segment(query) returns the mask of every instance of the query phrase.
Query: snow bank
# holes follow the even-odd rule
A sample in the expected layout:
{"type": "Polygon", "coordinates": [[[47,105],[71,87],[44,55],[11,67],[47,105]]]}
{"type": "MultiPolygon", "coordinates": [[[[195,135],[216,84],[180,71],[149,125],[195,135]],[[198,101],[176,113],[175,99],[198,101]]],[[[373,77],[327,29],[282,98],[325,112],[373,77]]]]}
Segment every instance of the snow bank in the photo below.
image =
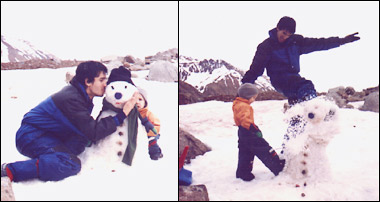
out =
{"type": "MultiPolygon", "coordinates": [[[[371,112],[363,112],[356,109],[340,109],[340,131],[330,142],[326,150],[327,155],[329,159],[331,171],[331,178],[324,182],[297,187],[292,183],[287,183],[290,177],[281,173],[276,177],[264,166],[258,158],[254,159],[253,173],[256,178],[249,183],[235,178],[238,156],[237,139],[237,128],[233,123],[232,103],[227,103],[214,101],[179,106],[180,126],[211,147],[212,151],[191,161],[185,168],[193,172],[193,184],[206,184],[210,200],[330,200],[379,200],[379,117],[377,113],[371,112]]],[[[285,101],[257,101],[252,104],[255,111],[255,121],[262,131],[264,137],[275,150],[279,153],[281,149],[282,140],[287,128],[286,118],[282,111],[285,101]]]]}
{"type": "MultiPolygon", "coordinates": [[[[147,147],[137,147],[140,152],[136,153],[134,165],[130,167],[122,164],[112,172],[101,170],[82,170],[78,175],[70,177],[58,182],[44,182],[33,180],[25,182],[13,183],[13,190],[15,194],[16,200],[113,200],[178,200],[178,99],[178,87],[176,83],[162,83],[138,78],[133,80],[136,85],[145,89],[149,96],[149,108],[161,121],[161,137],[158,143],[162,150],[164,157],[157,161],[150,160],[147,147]]],[[[1,71],[1,163],[19,161],[28,159],[17,151],[15,144],[15,134],[20,126],[23,115],[50,95],[60,90],[66,85],[65,78],[66,71],[73,71],[76,67],[71,68],[22,70],[13,70],[1,71]]],[[[95,119],[101,109],[102,97],[95,97],[92,115],[95,119]]],[[[138,135],[142,141],[147,140],[145,130],[140,127],[138,135]]]]}

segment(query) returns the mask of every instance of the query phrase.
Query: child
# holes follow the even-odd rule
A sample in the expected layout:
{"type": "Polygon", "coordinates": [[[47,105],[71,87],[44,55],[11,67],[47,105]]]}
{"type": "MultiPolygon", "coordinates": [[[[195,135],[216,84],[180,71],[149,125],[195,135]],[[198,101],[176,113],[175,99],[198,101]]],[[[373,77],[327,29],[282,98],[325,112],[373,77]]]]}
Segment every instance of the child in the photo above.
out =
{"type": "Polygon", "coordinates": [[[147,107],[148,103],[146,97],[147,99],[147,94],[145,90],[138,88],[138,89],[140,93],[138,96],[137,105],[138,110],[141,116],[141,121],[144,126],[145,126],[147,133],[147,134],[149,141],[149,146],[148,146],[150,158],[153,160],[158,160],[158,159],[163,157],[161,150],[157,143],[158,138],[159,140],[160,134],[159,135],[160,127],[160,120],[156,117],[155,117],[153,113],[149,111],[147,107]]]}
{"type": "Polygon", "coordinates": [[[236,173],[236,178],[240,178],[245,181],[250,181],[256,177],[251,173],[253,164],[254,156],[257,156],[264,164],[267,167],[277,176],[282,170],[286,160],[280,160],[277,154],[263,137],[261,132],[257,125],[254,124],[253,109],[250,104],[254,102],[258,95],[258,90],[252,83],[244,83],[238,90],[238,97],[233,102],[233,107],[234,121],[239,128],[238,133],[239,140],[238,141],[239,154],[238,161],[238,165],[236,173]]]}

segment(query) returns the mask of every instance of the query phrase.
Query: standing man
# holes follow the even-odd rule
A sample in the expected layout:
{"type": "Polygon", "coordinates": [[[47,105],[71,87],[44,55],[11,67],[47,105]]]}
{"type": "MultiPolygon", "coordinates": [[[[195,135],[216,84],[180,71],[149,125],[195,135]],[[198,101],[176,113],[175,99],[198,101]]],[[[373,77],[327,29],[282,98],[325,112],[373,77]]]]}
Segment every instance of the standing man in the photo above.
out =
{"type": "Polygon", "coordinates": [[[257,50],[250,68],[243,77],[242,83],[254,83],[258,77],[262,75],[265,68],[273,86],[276,90],[286,96],[290,105],[314,98],[318,95],[311,80],[307,80],[299,75],[300,69],[299,59],[300,55],[309,53],[315,51],[326,50],[338,47],[341,45],[359,40],[361,38],[354,35],[359,34],[357,33],[352,34],[342,38],[337,37],[323,38],[306,38],[301,35],[295,34],[296,27],[296,23],[294,19],[289,17],[282,17],[275,28],[269,31],[269,37],[260,44],[258,45],[257,50]]]}
{"type": "Polygon", "coordinates": [[[37,178],[43,181],[57,181],[76,174],[80,171],[81,167],[80,159],[76,156],[84,151],[86,146],[113,133],[118,125],[120,125],[135,105],[137,100],[135,96],[131,98],[120,113],[113,117],[107,117],[102,119],[98,122],[92,118],[91,114],[93,107],[93,98],[96,96],[103,96],[107,83],[107,69],[101,62],[89,61],[78,64],[75,77],[70,81],[70,85],[66,86],[60,91],[52,95],[25,114],[20,127],[16,134],[16,147],[20,153],[31,158],[30,160],[16,162],[1,165],[1,177],[8,176],[10,180],[15,182],[28,180],[37,178]]]}

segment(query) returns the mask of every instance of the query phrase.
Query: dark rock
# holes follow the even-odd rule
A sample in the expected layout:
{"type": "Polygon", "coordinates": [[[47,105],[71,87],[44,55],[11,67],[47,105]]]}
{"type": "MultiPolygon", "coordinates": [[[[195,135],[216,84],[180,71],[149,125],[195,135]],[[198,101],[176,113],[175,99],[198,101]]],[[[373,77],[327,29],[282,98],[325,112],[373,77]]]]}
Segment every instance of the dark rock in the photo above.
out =
{"type": "Polygon", "coordinates": [[[368,111],[379,112],[379,92],[373,92],[365,98],[365,100],[364,105],[359,109],[363,111],[368,111]]]}
{"type": "Polygon", "coordinates": [[[179,92],[178,99],[179,105],[195,103],[204,101],[203,98],[202,94],[195,88],[191,85],[183,81],[179,80],[179,92]]]}
{"type": "Polygon", "coordinates": [[[194,136],[180,128],[179,129],[179,155],[180,157],[182,153],[185,147],[185,146],[189,146],[188,152],[186,158],[186,163],[190,163],[190,159],[194,159],[196,156],[205,154],[206,152],[211,151],[211,148],[203,143],[198,139],[194,137],[194,136]]]}
{"type": "Polygon", "coordinates": [[[192,185],[190,186],[179,186],[179,201],[209,201],[209,199],[207,189],[205,185],[192,185]]]}
{"type": "Polygon", "coordinates": [[[53,68],[53,69],[65,67],[70,67],[79,65],[82,61],[62,60],[58,63],[56,61],[48,59],[33,59],[28,61],[20,62],[15,62],[1,63],[1,70],[5,70],[22,69],[29,69],[48,68],[53,68]]]}
{"type": "MultiPolygon", "coordinates": [[[[356,92],[354,88],[352,87],[347,87],[345,88],[341,86],[342,87],[338,87],[330,89],[329,90],[326,96],[334,100],[337,105],[341,108],[355,108],[351,105],[347,103],[351,102],[364,101],[368,95],[375,92],[379,92],[379,86],[365,89],[364,90],[360,92],[356,92]]],[[[376,111],[376,95],[375,98],[374,102],[375,101],[370,108],[372,108],[373,109],[361,108],[367,111],[376,111]]],[[[377,113],[378,111],[378,97],[377,99],[377,113]]],[[[372,103],[372,101],[368,101],[368,103],[372,103]]]]}

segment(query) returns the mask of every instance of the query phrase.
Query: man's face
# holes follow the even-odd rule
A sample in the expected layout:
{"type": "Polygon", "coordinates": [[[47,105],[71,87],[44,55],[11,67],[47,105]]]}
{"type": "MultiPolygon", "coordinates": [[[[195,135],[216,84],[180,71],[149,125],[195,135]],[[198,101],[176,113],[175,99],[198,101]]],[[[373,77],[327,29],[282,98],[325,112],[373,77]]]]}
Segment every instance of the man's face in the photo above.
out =
{"type": "Polygon", "coordinates": [[[287,39],[293,34],[286,30],[279,30],[277,27],[277,37],[279,42],[282,43],[286,41],[286,39],[287,39]]]}
{"type": "Polygon", "coordinates": [[[105,88],[107,85],[107,78],[105,73],[104,72],[100,72],[99,76],[94,78],[94,81],[91,83],[86,83],[87,87],[86,91],[90,98],[91,99],[95,96],[103,96],[105,92],[105,88]]]}

